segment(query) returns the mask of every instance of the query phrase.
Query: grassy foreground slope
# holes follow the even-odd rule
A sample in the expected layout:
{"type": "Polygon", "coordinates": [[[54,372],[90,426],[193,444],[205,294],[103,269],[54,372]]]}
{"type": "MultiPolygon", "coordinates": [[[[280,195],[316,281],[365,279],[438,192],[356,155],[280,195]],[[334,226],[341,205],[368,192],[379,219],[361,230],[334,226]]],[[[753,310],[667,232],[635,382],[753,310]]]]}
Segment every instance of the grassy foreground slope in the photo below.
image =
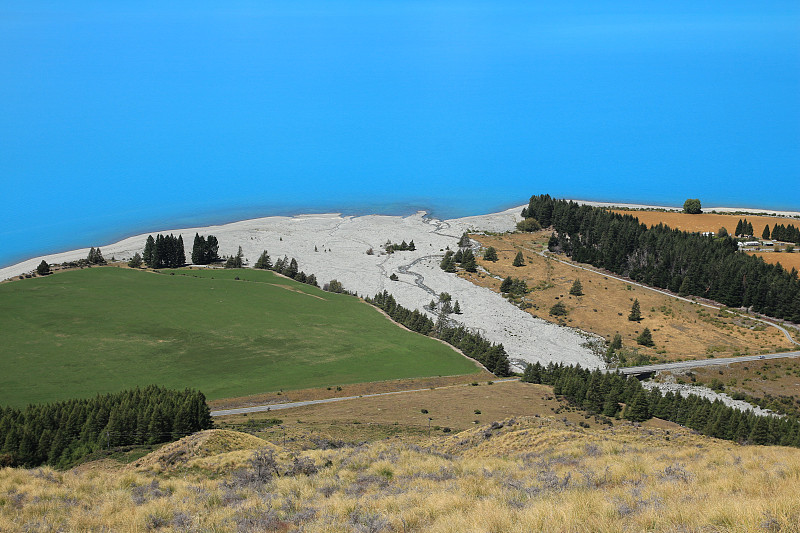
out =
{"type": "Polygon", "coordinates": [[[20,405],[86,396],[154,383],[172,388],[192,387],[202,390],[209,399],[247,395],[265,391],[424,376],[465,374],[478,371],[473,363],[438,341],[400,329],[372,307],[349,296],[329,293],[264,272],[239,271],[237,275],[254,281],[234,280],[235,271],[204,273],[205,277],[193,277],[198,271],[178,271],[175,276],[108,267],[73,271],[51,276],[0,285],[0,323],[4,324],[0,360],[0,405],[20,405]]]}
{"type": "Polygon", "coordinates": [[[124,470],[104,468],[66,473],[49,470],[0,469],[0,531],[286,531],[329,532],[377,531],[450,533],[473,532],[604,532],[797,531],[800,520],[800,451],[795,449],[738,445],[693,435],[689,431],[639,428],[627,425],[592,431],[548,417],[522,417],[477,427],[452,436],[421,440],[418,445],[385,439],[362,446],[289,452],[279,445],[265,443],[261,461],[250,460],[260,443],[252,436],[217,430],[197,434],[150,454],[124,470]]]}

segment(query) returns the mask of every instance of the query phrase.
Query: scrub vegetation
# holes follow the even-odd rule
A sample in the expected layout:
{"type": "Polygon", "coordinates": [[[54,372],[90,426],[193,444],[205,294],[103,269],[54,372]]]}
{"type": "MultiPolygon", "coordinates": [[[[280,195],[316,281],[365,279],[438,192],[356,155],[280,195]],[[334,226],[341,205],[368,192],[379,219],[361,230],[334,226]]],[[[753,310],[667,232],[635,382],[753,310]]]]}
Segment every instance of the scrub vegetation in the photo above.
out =
{"type": "Polygon", "coordinates": [[[520,417],[492,421],[453,435],[420,436],[415,443],[390,439],[357,446],[330,447],[326,442],[313,449],[293,451],[238,432],[214,430],[194,435],[149,455],[124,468],[104,464],[64,474],[47,468],[31,470],[5,469],[0,471],[0,529],[11,531],[291,531],[415,531],[438,532],[485,531],[521,532],[526,531],[795,531],[800,518],[800,504],[795,496],[800,488],[800,451],[781,447],[743,446],[695,435],[686,430],[647,428],[625,424],[592,430],[551,417],[520,417]]]}

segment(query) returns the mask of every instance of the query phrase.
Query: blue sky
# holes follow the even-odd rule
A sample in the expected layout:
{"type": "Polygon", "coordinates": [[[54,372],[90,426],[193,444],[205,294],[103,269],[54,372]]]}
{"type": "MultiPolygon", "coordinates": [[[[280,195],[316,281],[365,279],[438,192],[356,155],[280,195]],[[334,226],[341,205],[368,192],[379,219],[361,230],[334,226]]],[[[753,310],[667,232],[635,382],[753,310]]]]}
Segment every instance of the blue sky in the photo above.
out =
{"type": "Polygon", "coordinates": [[[0,265],[45,252],[95,245],[138,232],[273,214],[324,210],[402,212],[425,207],[442,216],[473,214],[518,205],[537,193],[589,199],[681,204],[686,197],[700,197],[705,205],[733,205],[800,210],[800,9],[798,2],[348,2],[198,2],[4,2],[0,7],[0,168],[4,199],[0,222],[0,265]]]}

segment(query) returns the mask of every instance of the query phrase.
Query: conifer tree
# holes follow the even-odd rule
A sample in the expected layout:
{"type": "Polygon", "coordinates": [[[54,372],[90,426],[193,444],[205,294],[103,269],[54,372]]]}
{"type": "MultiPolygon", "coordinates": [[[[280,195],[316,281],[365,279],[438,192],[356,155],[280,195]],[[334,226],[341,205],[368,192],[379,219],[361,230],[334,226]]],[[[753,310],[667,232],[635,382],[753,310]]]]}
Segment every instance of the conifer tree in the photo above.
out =
{"type": "Polygon", "coordinates": [[[569,294],[576,296],[583,296],[582,285],[579,279],[576,279],[572,285],[569,294]]]}
{"type": "Polygon", "coordinates": [[[484,254],[484,260],[496,262],[498,258],[495,248],[490,246],[491,247],[488,247],[484,254]]]}
{"type": "Polygon", "coordinates": [[[266,270],[271,269],[272,266],[270,257],[268,254],[267,250],[264,250],[254,266],[254,268],[259,269],[264,269],[266,270]]]}
{"type": "Polygon", "coordinates": [[[200,265],[201,264],[205,264],[205,253],[206,245],[205,238],[200,236],[196,233],[191,254],[191,258],[192,264],[200,265]]]}
{"type": "Polygon", "coordinates": [[[462,265],[464,269],[468,272],[476,272],[477,268],[476,261],[473,253],[470,249],[466,249],[463,255],[462,261],[462,265]]]}
{"type": "Polygon", "coordinates": [[[467,232],[464,232],[458,242],[458,246],[462,248],[469,247],[470,245],[470,240],[468,235],[467,232]]]}
{"type": "Polygon", "coordinates": [[[505,278],[501,284],[500,288],[500,292],[503,293],[509,293],[513,285],[513,281],[511,277],[509,276],[505,278]]]}
{"type": "Polygon", "coordinates": [[[735,230],[735,236],[738,236],[743,235],[743,223],[741,219],[739,219],[735,230]]]}
{"type": "Polygon", "coordinates": [[[218,253],[219,245],[217,238],[213,235],[209,235],[206,240],[204,254],[204,260],[207,262],[204,264],[209,264],[218,261],[219,259],[218,253]]]}
{"type": "Polygon", "coordinates": [[[646,327],[640,334],[636,339],[638,344],[645,346],[650,347],[654,346],[654,342],[650,330],[646,327]]]}
{"type": "Polygon", "coordinates": [[[628,317],[628,321],[640,321],[642,317],[641,318],[640,305],[637,298],[635,299],[632,305],[632,307],[628,317]]]}
{"type": "Polygon", "coordinates": [[[137,251],[128,263],[129,268],[140,268],[142,264],[142,258],[139,254],[137,251]]]}
{"type": "Polygon", "coordinates": [[[770,229],[768,225],[769,224],[765,225],[764,229],[762,233],[762,238],[765,239],[769,239],[770,237],[770,229]]]}
{"type": "Polygon", "coordinates": [[[179,235],[177,241],[177,247],[176,262],[175,266],[182,266],[186,264],[185,246],[181,235],[179,235]]]}
{"type": "Polygon", "coordinates": [[[39,275],[46,275],[50,273],[51,271],[49,264],[44,260],[42,260],[40,264],[38,266],[36,270],[39,275]]]}
{"type": "Polygon", "coordinates": [[[525,264],[522,252],[520,250],[516,255],[514,260],[513,261],[512,265],[516,267],[524,266],[525,264]]]}
{"type": "Polygon", "coordinates": [[[142,259],[148,266],[152,266],[152,261],[155,244],[155,241],[152,235],[149,235],[146,242],[142,259]]]}
{"type": "Polygon", "coordinates": [[[239,245],[237,255],[229,257],[225,264],[225,268],[242,268],[243,264],[243,254],[241,246],[239,245]]]}
{"type": "Polygon", "coordinates": [[[639,390],[635,395],[632,400],[627,406],[623,415],[623,417],[634,422],[640,422],[650,419],[649,407],[646,394],[643,390],[639,390]]]}
{"type": "Polygon", "coordinates": [[[459,302],[456,300],[453,306],[453,310],[452,308],[454,314],[461,314],[461,310],[459,302]]]}

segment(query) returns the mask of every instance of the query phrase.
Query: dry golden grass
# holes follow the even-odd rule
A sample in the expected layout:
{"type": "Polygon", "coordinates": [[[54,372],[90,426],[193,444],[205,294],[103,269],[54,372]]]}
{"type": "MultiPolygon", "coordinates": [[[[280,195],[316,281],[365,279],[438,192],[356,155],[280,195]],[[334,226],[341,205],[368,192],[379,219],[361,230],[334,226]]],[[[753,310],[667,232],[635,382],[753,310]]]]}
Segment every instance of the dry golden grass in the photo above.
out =
{"type": "Polygon", "coordinates": [[[477,386],[466,385],[395,395],[356,399],[276,411],[219,417],[216,422],[224,427],[251,431],[267,440],[286,445],[287,449],[300,450],[313,446],[321,440],[336,442],[358,443],[386,438],[414,439],[431,435],[442,435],[448,429],[455,432],[512,416],[544,416],[559,415],[574,424],[582,423],[594,426],[600,426],[595,420],[566,408],[566,404],[555,399],[550,387],[519,382],[500,382],[489,385],[484,381],[477,386]],[[273,417],[278,417],[283,423],[260,429],[273,417]]]}
{"type": "Polygon", "coordinates": [[[760,252],[759,252],[751,252],[751,254],[762,258],[766,262],[775,264],[780,263],[783,267],[785,269],[790,271],[793,268],[800,271],[800,253],[795,252],[791,253],[760,252]]]}
{"type": "Polygon", "coordinates": [[[792,225],[796,227],[800,225],[800,221],[796,218],[721,214],[704,213],[700,214],[689,214],[678,212],[640,211],[610,210],[614,213],[629,214],[637,218],[642,223],[652,226],[662,223],[676,229],[693,232],[712,232],[717,233],[721,227],[725,227],[731,235],[735,231],[738,221],[745,218],[753,225],[754,232],[757,237],[761,236],[765,225],[769,225],[771,231],[775,224],[792,225]]]}
{"type": "MultiPolygon", "coordinates": [[[[524,417],[470,430],[461,434],[424,441],[421,446],[388,441],[337,450],[308,450],[301,456],[318,467],[317,473],[281,476],[262,483],[241,483],[242,477],[227,475],[219,479],[164,477],[134,471],[81,473],[10,469],[0,470],[0,531],[274,531],[342,532],[365,531],[485,532],[578,531],[616,532],[621,531],[800,531],[800,450],[777,447],[742,446],[693,435],[689,432],[639,428],[630,425],[588,430],[549,417],[524,417]]],[[[279,459],[278,471],[287,472],[291,456],[279,459]]],[[[247,466],[244,460],[228,469],[247,466]]]]}
{"type": "Polygon", "coordinates": [[[249,406],[323,399],[339,397],[347,397],[390,392],[448,386],[495,379],[497,378],[492,374],[484,370],[481,372],[467,375],[426,378],[392,380],[353,384],[341,386],[339,391],[336,387],[306,389],[274,392],[238,398],[219,399],[208,402],[211,410],[221,410],[249,406]]]}
{"type": "MultiPolygon", "coordinates": [[[[602,336],[609,340],[617,333],[622,335],[624,347],[634,347],[658,360],[666,361],[774,352],[794,346],[779,331],[726,312],[720,312],[676,299],[658,292],[613,279],[601,273],[582,270],[540,256],[535,253],[544,249],[549,235],[546,231],[532,234],[472,235],[483,247],[494,246],[498,253],[498,262],[489,262],[479,259],[478,263],[493,275],[503,278],[507,276],[525,279],[529,287],[534,289],[525,299],[535,306],[527,311],[548,321],[576,327],[602,336]],[[653,349],[638,346],[635,339],[645,326],[651,330],[656,345],[653,349]],[[558,301],[563,302],[569,311],[566,320],[549,315],[549,308],[558,301]],[[634,298],[639,300],[643,319],[639,322],[628,321],[628,317],[634,298]],[[569,295],[569,290],[576,277],[581,280],[584,296],[569,295]],[[512,267],[514,255],[521,250],[527,264],[522,267],[512,267]]],[[[459,273],[462,277],[499,292],[500,280],[481,274],[459,273]]]]}

